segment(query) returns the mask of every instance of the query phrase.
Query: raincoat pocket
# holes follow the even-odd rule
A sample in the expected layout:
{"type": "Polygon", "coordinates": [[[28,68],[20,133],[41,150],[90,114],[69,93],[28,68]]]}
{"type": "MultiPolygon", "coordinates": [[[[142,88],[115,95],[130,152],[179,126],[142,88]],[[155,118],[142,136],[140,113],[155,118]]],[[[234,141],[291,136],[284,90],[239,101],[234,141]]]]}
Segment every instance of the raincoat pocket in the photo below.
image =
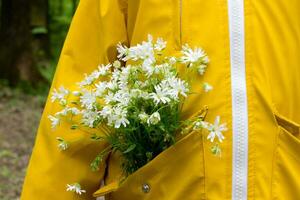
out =
{"type": "Polygon", "coordinates": [[[186,135],[170,147],[161,153],[148,163],[129,176],[122,182],[114,182],[103,187],[94,193],[94,197],[105,196],[105,199],[116,200],[141,200],[146,199],[151,200],[155,199],[176,200],[187,199],[187,195],[192,199],[200,199],[204,198],[204,159],[202,137],[201,132],[193,131],[186,135]],[[189,175],[193,173],[193,177],[189,175]]]}
{"type": "Polygon", "coordinates": [[[272,199],[283,199],[296,200],[300,199],[300,125],[280,115],[275,115],[278,125],[278,132],[273,163],[272,190],[272,199]]]}

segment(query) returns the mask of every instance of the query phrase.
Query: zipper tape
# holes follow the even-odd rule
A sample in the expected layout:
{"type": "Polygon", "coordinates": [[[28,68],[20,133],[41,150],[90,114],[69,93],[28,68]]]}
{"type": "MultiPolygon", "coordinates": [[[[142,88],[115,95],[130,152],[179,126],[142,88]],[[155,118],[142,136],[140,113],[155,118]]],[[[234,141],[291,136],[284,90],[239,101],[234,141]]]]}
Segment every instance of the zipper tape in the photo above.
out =
{"type": "Polygon", "coordinates": [[[232,154],[232,200],[247,200],[247,189],[248,167],[248,118],[247,101],[245,59],[245,50],[244,5],[243,0],[228,0],[229,29],[230,35],[230,52],[231,74],[232,109],[232,154]]]}

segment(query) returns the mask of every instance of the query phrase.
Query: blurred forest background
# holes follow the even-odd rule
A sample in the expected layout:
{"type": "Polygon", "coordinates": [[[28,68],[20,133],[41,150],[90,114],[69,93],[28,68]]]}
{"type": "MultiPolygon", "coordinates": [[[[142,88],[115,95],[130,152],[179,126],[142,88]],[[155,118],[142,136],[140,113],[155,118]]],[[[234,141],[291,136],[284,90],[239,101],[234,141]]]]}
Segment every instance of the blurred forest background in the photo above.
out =
{"type": "Polygon", "coordinates": [[[65,38],[73,15],[76,9],[79,0],[0,0],[0,200],[12,200],[19,199],[25,173],[40,118],[55,70],[63,43],[65,38]]]}

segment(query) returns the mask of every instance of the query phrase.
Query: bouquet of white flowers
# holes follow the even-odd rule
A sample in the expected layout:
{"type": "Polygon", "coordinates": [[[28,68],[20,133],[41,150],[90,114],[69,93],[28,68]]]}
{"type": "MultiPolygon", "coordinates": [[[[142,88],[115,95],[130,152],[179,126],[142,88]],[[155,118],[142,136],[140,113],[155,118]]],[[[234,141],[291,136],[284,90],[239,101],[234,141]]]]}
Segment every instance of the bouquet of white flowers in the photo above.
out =
{"type": "MultiPolygon", "coordinates": [[[[220,155],[221,151],[219,143],[214,141],[216,136],[221,143],[224,138],[222,132],[226,130],[225,124],[219,125],[221,117],[217,116],[214,124],[205,121],[207,107],[195,117],[181,122],[181,111],[185,98],[192,93],[190,89],[190,80],[181,78],[178,72],[179,65],[186,68],[185,75],[192,73],[204,76],[209,60],[205,52],[199,48],[192,49],[187,45],[182,46],[182,56],[165,56],[164,51],[167,43],[159,37],[155,42],[150,34],[148,40],[129,48],[121,44],[117,44],[118,58],[113,64],[101,65],[89,75],[85,74],[85,79],[78,83],[78,91],[71,91],[61,86],[58,90],[54,89],[51,100],[59,102],[63,109],[53,115],[49,115],[53,129],[64,120],[71,124],[71,129],[80,129],[88,133],[92,140],[103,140],[109,143],[108,147],[100,152],[91,164],[92,170],[97,170],[104,157],[112,152],[119,151],[122,156],[122,168],[126,176],[134,172],[176,142],[176,134],[188,133],[190,129],[207,129],[209,133],[207,137],[213,144],[211,151],[216,155],[220,155]]],[[[59,137],[59,147],[62,151],[71,146],[71,142],[59,137]]],[[[81,194],[84,190],[77,184],[68,185],[68,190],[81,194]]],[[[210,91],[213,87],[207,83],[203,83],[204,92],[210,91]]]]}

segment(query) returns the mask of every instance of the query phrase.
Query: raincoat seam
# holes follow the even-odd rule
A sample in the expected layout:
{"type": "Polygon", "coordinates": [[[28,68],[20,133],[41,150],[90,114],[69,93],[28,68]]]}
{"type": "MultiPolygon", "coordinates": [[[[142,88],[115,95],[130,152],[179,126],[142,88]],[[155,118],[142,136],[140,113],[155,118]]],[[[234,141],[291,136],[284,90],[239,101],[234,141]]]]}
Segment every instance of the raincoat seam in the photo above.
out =
{"type": "MultiPolygon", "coordinates": [[[[168,14],[170,17],[170,19],[168,23],[168,30],[167,34],[170,35],[170,38],[173,38],[172,36],[173,36],[175,31],[174,30],[174,18],[173,20],[174,9],[173,7],[169,8],[172,9],[167,12],[169,12],[168,14]]],[[[171,39],[172,43],[175,42],[173,41],[175,40],[171,39]]]]}
{"type": "Polygon", "coordinates": [[[136,22],[140,19],[141,11],[141,2],[138,2],[138,8],[135,10],[137,10],[135,14],[135,19],[134,24],[132,28],[131,34],[131,38],[130,41],[127,42],[131,42],[127,44],[130,46],[134,44],[132,43],[136,41],[133,41],[133,38],[138,38],[136,37],[137,33],[135,33],[139,30],[136,28],[136,22]]]}
{"type": "Polygon", "coordinates": [[[174,42],[174,50],[177,51],[179,50],[179,45],[177,43],[177,37],[178,33],[177,33],[178,31],[176,27],[176,24],[178,24],[178,19],[176,17],[176,11],[173,5],[172,8],[172,26],[174,31],[172,33],[173,38],[174,42]]]}
{"type": "MultiPolygon", "coordinates": [[[[274,153],[275,151],[272,161],[272,169],[271,188],[271,198],[274,199],[278,199],[278,195],[276,191],[276,187],[278,183],[277,176],[278,178],[278,173],[279,173],[277,168],[279,161],[280,163],[279,153],[279,149],[283,147],[281,143],[284,142],[280,137],[281,134],[285,134],[283,132],[285,129],[279,125],[278,127],[277,125],[277,132],[275,146],[274,153]]],[[[283,151],[287,154],[286,155],[297,161],[300,161],[300,159],[295,157],[293,154],[288,151],[283,151]]],[[[288,132],[287,134],[289,134],[288,132]]]]}
{"type": "Polygon", "coordinates": [[[275,139],[275,143],[273,153],[272,163],[271,180],[271,198],[276,197],[274,189],[275,183],[275,178],[276,180],[275,173],[276,159],[278,155],[279,140],[279,136],[280,128],[278,125],[275,139]]]}
{"type": "MultiPolygon", "coordinates": [[[[300,159],[297,157],[291,152],[290,151],[292,150],[286,150],[285,153],[286,153],[291,157],[297,161],[300,161],[300,159]]],[[[280,130],[279,135],[284,134],[291,134],[289,131],[284,128],[280,126],[279,127],[280,130]],[[283,133],[285,131],[288,133],[283,133]]],[[[285,148],[282,146],[284,145],[280,144],[286,142],[280,138],[279,137],[278,145],[278,149],[280,146],[283,150],[285,148]]]]}
{"type": "Polygon", "coordinates": [[[250,1],[245,0],[244,12],[245,28],[245,68],[246,84],[248,100],[248,157],[248,192],[247,197],[250,198],[252,195],[252,199],[255,199],[255,181],[256,172],[255,168],[256,160],[256,148],[249,148],[255,145],[256,137],[256,133],[254,124],[255,122],[255,104],[257,103],[254,93],[254,84],[253,86],[254,81],[252,75],[254,74],[253,69],[253,59],[254,61],[253,55],[252,36],[250,31],[252,26],[253,28],[252,20],[251,16],[253,16],[252,9],[250,1]]]}
{"type": "Polygon", "coordinates": [[[188,2],[183,0],[182,0],[181,7],[181,43],[184,44],[186,43],[191,44],[193,43],[193,39],[191,39],[191,36],[188,36],[193,34],[187,34],[183,35],[183,33],[192,33],[192,29],[191,26],[186,26],[185,23],[186,19],[190,19],[190,17],[189,12],[185,12],[187,13],[184,17],[184,10],[191,10],[194,8],[190,8],[188,3],[185,4],[184,2],[188,2]],[[185,39],[185,43],[184,41],[185,39]]]}
{"type": "Polygon", "coordinates": [[[201,134],[201,139],[202,137],[201,142],[202,158],[203,158],[202,162],[203,172],[203,194],[200,195],[204,197],[202,198],[205,200],[206,198],[206,166],[205,168],[206,164],[205,159],[204,142],[205,140],[203,132],[202,131],[198,134],[201,134]]]}
{"type": "Polygon", "coordinates": [[[182,9],[183,8],[179,8],[182,0],[174,0],[173,2],[175,1],[175,5],[172,6],[172,25],[173,29],[172,33],[174,41],[175,47],[174,46],[175,51],[179,51],[181,48],[182,44],[181,40],[181,36],[182,32],[180,23],[183,23],[181,22],[180,22],[180,18],[182,18],[180,11],[176,10],[178,9],[182,9]]]}
{"type": "MultiPolygon", "coordinates": [[[[101,25],[103,28],[103,26],[100,19],[101,19],[101,14],[100,10],[101,4],[100,6],[100,1],[97,1],[96,10],[97,8],[97,13],[98,17],[96,19],[99,25],[96,30],[97,30],[99,36],[101,35],[105,35],[104,31],[100,29],[101,25]]],[[[106,156],[104,164],[104,172],[101,179],[100,179],[99,183],[100,185],[96,187],[98,188],[101,187],[101,182],[103,180],[105,182],[104,176],[106,172],[106,171],[108,168],[108,164],[109,164],[106,156]]],[[[98,59],[98,63],[101,59],[101,55],[99,55],[98,59]]],[[[105,59],[109,60],[108,59],[107,55],[106,54],[105,59]]]]}
{"type": "MultiPolygon", "coordinates": [[[[225,85],[230,86],[231,83],[230,78],[230,60],[229,43],[229,39],[228,37],[229,33],[227,25],[228,21],[224,19],[228,19],[227,8],[227,3],[221,0],[218,0],[219,9],[221,14],[219,15],[220,31],[221,29],[223,47],[224,51],[223,52],[224,65],[225,69],[228,69],[226,74],[225,77],[225,85]]],[[[227,143],[225,147],[224,146],[224,151],[227,152],[226,156],[226,161],[224,162],[227,162],[226,167],[225,177],[227,177],[227,182],[226,186],[227,188],[225,194],[225,198],[230,199],[231,199],[231,158],[229,153],[228,152],[231,152],[231,145],[232,147],[231,139],[228,137],[227,143]]],[[[227,122],[230,126],[232,124],[231,115],[231,96],[230,89],[225,93],[226,105],[227,109],[223,109],[226,110],[226,111],[225,115],[228,117],[227,122]]]]}
{"type": "MultiPolygon", "coordinates": [[[[105,35],[103,29],[102,32],[100,27],[102,26],[103,28],[103,26],[100,19],[101,19],[101,14],[100,9],[101,11],[100,7],[101,8],[100,0],[97,1],[97,7],[96,5],[98,18],[96,18],[97,22],[98,22],[99,26],[97,26],[97,31],[99,36],[102,35],[102,36],[105,35]]],[[[99,55],[99,62],[101,59],[101,55],[99,55]]],[[[107,56],[104,57],[108,60],[107,56]]]]}
{"type": "MultiPolygon", "coordinates": [[[[287,154],[295,160],[298,161],[300,161],[300,159],[298,158],[293,154],[288,151],[286,151],[287,154]]],[[[278,144],[280,145],[277,146],[282,148],[282,145],[278,144]]]]}

